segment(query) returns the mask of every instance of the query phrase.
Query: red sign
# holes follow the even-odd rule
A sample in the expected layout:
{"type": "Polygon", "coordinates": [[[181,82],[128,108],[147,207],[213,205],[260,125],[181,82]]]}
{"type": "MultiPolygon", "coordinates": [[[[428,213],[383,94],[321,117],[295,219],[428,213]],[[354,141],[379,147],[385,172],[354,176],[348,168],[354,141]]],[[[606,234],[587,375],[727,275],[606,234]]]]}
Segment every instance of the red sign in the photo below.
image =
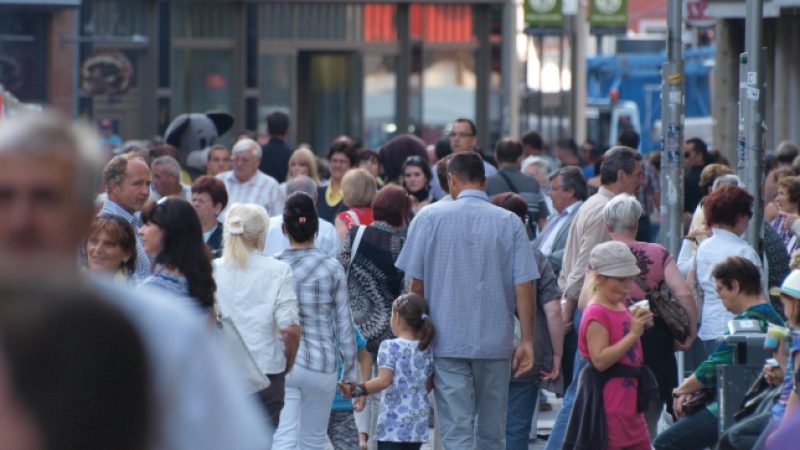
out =
{"type": "Polygon", "coordinates": [[[686,0],[686,12],[685,16],[688,24],[695,27],[709,27],[714,25],[717,19],[707,16],[706,14],[709,2],[708,0],[686,0]]]}

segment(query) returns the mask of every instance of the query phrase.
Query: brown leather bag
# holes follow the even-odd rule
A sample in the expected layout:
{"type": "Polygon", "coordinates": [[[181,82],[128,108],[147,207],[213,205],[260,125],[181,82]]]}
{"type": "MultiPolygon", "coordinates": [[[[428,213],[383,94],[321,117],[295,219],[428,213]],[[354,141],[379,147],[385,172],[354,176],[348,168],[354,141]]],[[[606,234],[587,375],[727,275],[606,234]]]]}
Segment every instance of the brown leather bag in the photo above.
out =
{"type": "Polygon", "coordinates": [[[694,394],[688,399],[682,403],[682,408],[685,415],[689,416],[704,408],[707,404],[713,402],[715,395],[715,390],[706,388],[699,391],[694,394]]]}
{"type": "Polygon", "coordinates": [[[660,317],[665,323],[671,334],[677,341],[682,343],[686,341],[690,334],[690,319],[686,310],[672,294],[663,280],[658,289],[650,289],[638,275],[634,279],[640,288],[645,292],[645,296],[649,301],[651,310],[656,317],[660,317]]]}

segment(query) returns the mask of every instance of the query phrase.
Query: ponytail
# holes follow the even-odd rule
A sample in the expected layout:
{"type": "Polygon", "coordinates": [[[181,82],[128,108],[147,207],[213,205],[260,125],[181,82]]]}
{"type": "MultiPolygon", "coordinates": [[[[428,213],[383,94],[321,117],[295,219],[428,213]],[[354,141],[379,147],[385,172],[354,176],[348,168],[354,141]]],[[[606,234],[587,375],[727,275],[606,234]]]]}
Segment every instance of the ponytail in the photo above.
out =
{"type": "Polygon", "coordinates": [[[393,304],[393,311],[400,315],[411,328],[416,331],[419,341],[419,350],[424,351],[430,346],[435,335],[435,328],[428,313],[428,307],[423,297],[412,293],[402,295],[395,300],[393,304]]]}

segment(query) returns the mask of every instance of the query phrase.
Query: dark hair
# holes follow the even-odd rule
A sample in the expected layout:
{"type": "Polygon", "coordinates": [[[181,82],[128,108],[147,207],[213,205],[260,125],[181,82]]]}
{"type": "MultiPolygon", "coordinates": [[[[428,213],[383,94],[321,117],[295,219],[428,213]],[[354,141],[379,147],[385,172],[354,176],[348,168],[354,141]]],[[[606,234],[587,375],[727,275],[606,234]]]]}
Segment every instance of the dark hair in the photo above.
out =
{"type": "Polygon", "coordinates": [[[212,308],[214,304],[214,296],[216,289],[216,284],[212,275],[211,254],[203,239],[202,229],[198,216],[190,203],[184,200],[175,198],[166,198],[143,210],[141,216],[143,223],[152,223],[158,226],[163,232],[163,250],[154,258],[154,267],[159,264],[168,267],[177,268],[187,280],[190,296],[197,300],[202,308],[212,308]]]}
{"type": "Polygon", "coordinates": [[[499,141],[496,145],[495,150],[495,154],[498,162],[515,163],[523,155],[523,148],[521,143],[514,139],[506,138],[499,141]]]}
{"type": "Polygon", "coordinates": [[[121,450],[140,450],[150,447],[155,408],[147,355],[141,337],[134,326],[112,303],[81,286],[50,280],[23,281],[17,280],[4,280],[0,285],[0,359],[5,360],[1,367],[7,374],[14,394],[33,419],[41,437],[43,448],[68,450],[112,447],[121,450]]]}
{"type": "MultiPolygon", "coordinates": [[[[432,172],[430,167],[428,163],[425,159],[421,157],[416,155],[412,155],[407,158],[404,162],[401,168],[401,173],[404,177],[406,168],[410,166],[419,167],[426,179],[426,183],[430,183],[432,176],[432,172]]],[[[403,184],[405,188],[405,180],[403,180],[403,184]]]]}
{"type": "Polygon", "coordinates": [[[400,296],[392,303],[392,311],[400,316],[410,328],[418,333],[419,339],[419,350],[424,350],[429,347],[435,335],[435,329],[432,320],[428,314],[428,307],[423,297],[413,293],[409,293],[400,296]]]}
{"type": "Polygon", "coordinates": [[[357,152],[353,146],[348,142],[343,139],[340,139],[333,142],[329,150],[327,158],[329,160],[337,153],[341,153],[349,159],[350,163],[350,167],[357,167],[358,163],[358,156],[357,152]]]}
{"type": "Polygon", "coordinates": [[[448,163],[448,173],[453,175],[463,181],[474,183],[482,183],[485,179],[485,171],[483,161],[479,155],[473,152],[456,153],[448,163]]]}
{"type": "Polygon", "coordinates": [[[470,119],[462,117],[460,117],[456,119],[455,118],[454,123],[467,123],[470,128],[472,136],[476,136],[477,134],[477,128],[474,122],[470,119]]]}
{"type": "Polygon", "coordinates": [[[286,134],[288,130],[289,126],[289,116],[281,111],[274,111],[266,117],[268,134],[272,136],[281,136],[286,134]]]}
{"type": "Polygon", "coordinates": [[[316,235],[319,225],[318,215],[312,197],[305,193],[297,191],[288,196],[285,205],[283,216],[283,221],[287,233],[296,243],[303,243],[309,241],[316,235]]]}
{"type": "Polygon", "coordinates": [[[715,266],[712,271],[712,276],[729,290],[733,288],[733,280],[738,283],[740,291],[747,295],[759,295],[762,291],[760,270],[751,261],[746,258],[738,256],[730,256],[715,266]]]}
{"type": "Polygon", "coordinates": [[[453,155],[454,154],[450,153],[438,161],[435,166],[436,168],[436,173],[441,189],[448,194],[450,193],[449,182],[447,176],[447,169],[449,161],[452,159],[453,155]]]}
{"type": "Polygon", "coordinates": [[[435,152],[437,159],[441,160],[448,155],[453,153],[452,149],[450,145],[450,142],[448,138],[438,140],[435,144],[435,152]]]}
{"type": "Polygon", "coordinates": [[[373,216],[376,221],[383,221],[394,227],[403,227],[408,221],[410,210],[410,200],[405,189],[396,185],[387,185],[379,190],[372,203],[373,216]]]}
{"type": "Polygon", "coordinates": [[[375,160],[376,162],[380,164],[380,155],[376,151],[369,149],[362,149],[357,152],[359,162],[375,160]]]}
{"type": "Polygon", "coordinates": [[[571,138],[563,138],[558,140],[556,145],[560,148],[567,151],[574,156],[580,160],[580,152],[577,144],[575,140],[571,138]]]}
{"type": "MultiPolygon", "coordinates": [[[[136,234],[130,223],[121,217],[113,214],[101,214],[91,222],[87,236],[87,244],[89,239],[96,234],[104,231],[123,251],[127,251],[130,255],[127,261],[123,262],[122,267],[127,275],[135,274],[135,269],[137,257],[136,238],[136,234]]],[[[86,244],[82,250],[86,251],[86,244]]]]}
{"type": "Polygon", "coordinates": [[[427,152],[425,144],[419,137],[409,134],[404,134],[395,137],[382,146],[380,150],[381,163],[384,171],[384,177],[387,182],[397,182],[402,174],[402,165],[409,156],[413,155],[417,155],[423,158],[427,158],[427,152]]]}
{"type": "Polygon", "coordinates": [[[703,156],[704,162],[708,159],[708,151],[707,144],[701,139],[696,137],[687,140],[685,144],[692,144],[693,150],[700,153],[703,156]]]}
{"type": "Polygon", "coordinates": [[[797,144],[791,141],[783,141],[779,143],[779,144],[775,152],[775,159],[779,164],[783,164],[792,165],[799,152],[797,144]]]}
{"type": "Polygon", "coordinates": [[[752,216],[752,207],[754,198],[745,190],[737,186],[727,185],[716,189],[709,194],[704,201],[703,206],[707,224],[710,226],[718,225],[735,226],[739,216],[746,215],[752,216]]]}
{"type": "Polygon", "coordinates": [[[640,137],[639,133],[634,130],[635,129],[627,128],[619,132],[617,139],[617,144],[635,149],[638,149],[640,142],[640,137]]]}
{"type": "Polygon", "coordinates": [[[211,199],[214,205],[220,204],[223,209],[227,206],[228,200],[227,190],[225,184],[219,179],[213,176],[204,175],[196,179],[191,186],[191,193],[207,193],[211,199]]]}
{"type": "Polygon", "coordinates": [[[578,200],[585,200],[588,196],[588,188],[586,180],[581,169],[576,166],[566,166],[559,169],[548,177],[551,181],[557,177],[561,177],[562,189],[566,191],[572,190],[574,197],[578,200]]]}
{"type": "Polygon", "coordinates": [[[507,210],[515,214],[525,223],[527,223],[528,217],[528,209],[527,202],[518,194],[511,192],[505,192],[493,196],[489,201],[494,205],[507,210]]]}
{"type": "Polygon", "coordinates": [[[532,148],[540,150],[544,148],[544,143],[542,138],[538,132],[534,131],[530,131],[521,137],[521,143],[532,148]]]}
{"type": "Polygon", "coordinates": [[[628,174],[632,174],[636,163],[642,160],[641,154],[633,148],[622,146],[614,146],[606,152],[600,169],[601,175],[601,184],[606,185],[616,182],[618,177],[618,171],[621,170],[628,174]]]}

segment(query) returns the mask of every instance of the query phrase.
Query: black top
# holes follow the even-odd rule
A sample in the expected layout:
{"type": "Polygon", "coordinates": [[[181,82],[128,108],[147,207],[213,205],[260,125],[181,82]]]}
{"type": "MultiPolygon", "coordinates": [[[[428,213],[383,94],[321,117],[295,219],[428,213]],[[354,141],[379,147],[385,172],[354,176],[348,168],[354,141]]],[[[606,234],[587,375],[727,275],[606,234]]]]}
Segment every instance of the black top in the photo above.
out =
{"type": "Polygon", "coordinates": [[[404,290],[404,272],[394,266],[405,241],[404,234],[381,222],[375,222],[365,228],[360,244],[356,251],[355,258],[351,258],[352,244],[359,227],[353,227],[345,237],[338,259],[346,269],[349,298],[353,321],[358,326],[361,333],[367,341],[367,351],[377,354],[381,341],[394,338],[390,324],[392,303],[404,290]]]}
{"type": "Polygon", "coordinates": [[[260,170],[276,179],[280,183],[286,181],[288,170],[288,164],[292,151],[281,139],[275,137],[271,137],[268,143],[262,146],[262,158],[259,167],[260,170]]]}
{"type": "Polygon", "coordinates": [[[347,209],[342,200],[333,205],[329,205],[326,200],[326,194],[327,186],[322,186],[318,188],[318,198],[317,209],[319,217],[329,222],[333,223],[337,214],[347,209]]]}
{"type": "Polygon", "coordinates": [[[684,196],[684,212],[694,213],[698,204],[703,196],[699,185],[700,177],[703,167],[701,166],[696,166],[690,168],[685,171],[684,182],[685,189],[684,196]]]}
{"type": "Polygon", "coordinates": [[[222,251],[223,225],[221,222],[217,222],[217,226],[216,228],[209,237],[206,244],[211,251],[211,255],[212,259],[221,257],[222,251]]]}

